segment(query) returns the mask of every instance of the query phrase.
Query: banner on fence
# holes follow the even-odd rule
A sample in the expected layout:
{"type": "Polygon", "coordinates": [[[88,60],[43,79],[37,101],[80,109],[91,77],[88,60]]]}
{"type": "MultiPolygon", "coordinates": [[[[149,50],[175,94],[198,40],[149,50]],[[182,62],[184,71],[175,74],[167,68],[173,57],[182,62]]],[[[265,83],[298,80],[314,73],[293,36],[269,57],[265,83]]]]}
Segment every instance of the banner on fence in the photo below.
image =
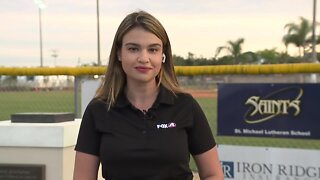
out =
{"type": "Polygon", "coordinates": [[[97,90],[100,84],[100,81],[98,80],[87,80],[83,82],[82,81],[81,88],[81,117],[82,117],[84,113],[87,106],[94,97],[97,90]]]}
{"type": "Polygon", "coordinates": [[[314,139],[320,139],[320,133],[319,129],[320,125],[320,84],[293,84],[290,83],[286,84],[218,84],[218,135],[244,136],[267,137],[303,138],[314,139]]]}
{"type": "Polygon", "coordinates": [[[218,149],[219,155],[224,173],[225,179],[236,180],[307,180],[320,180],[320,150],[309,150],[297,149],[279,148],[257,147],[243,146],[219,145],[218,149]]]}

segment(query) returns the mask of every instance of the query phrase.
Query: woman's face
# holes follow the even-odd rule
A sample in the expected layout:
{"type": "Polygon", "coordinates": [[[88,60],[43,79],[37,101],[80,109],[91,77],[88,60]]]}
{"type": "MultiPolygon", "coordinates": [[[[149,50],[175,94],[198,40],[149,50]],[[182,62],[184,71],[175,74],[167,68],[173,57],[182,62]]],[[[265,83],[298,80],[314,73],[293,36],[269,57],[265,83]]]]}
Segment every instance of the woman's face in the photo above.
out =
{"type": "Polygon", "coordinates": [[[127,83],[144,83],[155,82],[155,78],[159,72],[161,68],[162,61],[163,45],[161,40],[157,36],[141,27],[136,27],[131,30],[123,37],[121,50],[118,52],[119,60],[121,61],[122,67],[127,76],[127,83]]]}

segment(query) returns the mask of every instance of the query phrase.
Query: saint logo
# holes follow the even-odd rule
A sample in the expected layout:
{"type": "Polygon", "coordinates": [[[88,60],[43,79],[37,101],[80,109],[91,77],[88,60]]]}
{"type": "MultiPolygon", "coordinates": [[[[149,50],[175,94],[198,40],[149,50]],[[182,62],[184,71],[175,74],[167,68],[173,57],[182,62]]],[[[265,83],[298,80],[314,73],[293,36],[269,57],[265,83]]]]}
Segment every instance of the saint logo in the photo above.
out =
{"type": "Polygon", "coordinates": [[[169,122],[171,123],[164,124],[160,124],[156,125],[157,127],[157,129],[161,129],[174,128],[176,127],[176,124],[173,122],[169,122]]]}
{"type": "Polygon", "coordinates": [[[248,98],[245,104],[250,106],[248,110],[245,115],[245,122],[251,124],[259,123],[270,120],[278,116],[283,115],[287,116],[291,114],[294,116],[299,116],[301,109],[300,111],[301,98],[303,94],[303,89],[298,87],[287,87],[289,88],[284,88],[273,92],[264,97],[256,96],[252,96],[248,98]]]}

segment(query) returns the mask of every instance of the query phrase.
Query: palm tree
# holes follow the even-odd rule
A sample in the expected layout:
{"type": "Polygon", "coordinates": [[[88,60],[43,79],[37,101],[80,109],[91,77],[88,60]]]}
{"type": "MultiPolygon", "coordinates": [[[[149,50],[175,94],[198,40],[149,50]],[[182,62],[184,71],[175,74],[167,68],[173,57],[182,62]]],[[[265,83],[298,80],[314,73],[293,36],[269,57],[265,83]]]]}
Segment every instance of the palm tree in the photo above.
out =
{"type": "Polygon", "coordinates": [[[234,64],[238,64],[239,62],[239,56],[241,55],[242,51],[242,45],[244,42],[244,38],[240,38],[235,41],[227,41],[227,46],[221,46],[216,49],[215,59],[219,55],[222,50],[226,50],[230,53],[234,60],[234,64]]]}
{"type": "Polygon", "coordinates": [[[287,34],[283,36],[283,41],[286,47],[286,52],[289,44],[293,44],[298,47],[299,51],[299,55],[301,58],[303,54],[304,57],[306,50],[308,43],[309,45],[309,40],[307,39],[311,39],[310,34],[312,30],[312,24],[306,19],[302,17],[300,17],[300,22],[299,24],[293,23],[289,23],[284,26],[285,29],[287,29],[287,34]]]}

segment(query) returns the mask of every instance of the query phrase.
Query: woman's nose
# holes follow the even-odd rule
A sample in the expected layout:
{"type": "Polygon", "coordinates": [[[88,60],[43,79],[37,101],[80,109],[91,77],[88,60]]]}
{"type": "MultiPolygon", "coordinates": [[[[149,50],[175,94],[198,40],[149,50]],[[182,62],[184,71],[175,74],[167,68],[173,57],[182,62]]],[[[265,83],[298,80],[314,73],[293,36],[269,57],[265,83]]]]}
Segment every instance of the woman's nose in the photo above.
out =
{"type": "Polygon", "coordinates": [[[150,61],[148,53],[145,51],[141,51],[140,56],[139,54],[138,61],[141,63],[148,63],[150,61]]]}

